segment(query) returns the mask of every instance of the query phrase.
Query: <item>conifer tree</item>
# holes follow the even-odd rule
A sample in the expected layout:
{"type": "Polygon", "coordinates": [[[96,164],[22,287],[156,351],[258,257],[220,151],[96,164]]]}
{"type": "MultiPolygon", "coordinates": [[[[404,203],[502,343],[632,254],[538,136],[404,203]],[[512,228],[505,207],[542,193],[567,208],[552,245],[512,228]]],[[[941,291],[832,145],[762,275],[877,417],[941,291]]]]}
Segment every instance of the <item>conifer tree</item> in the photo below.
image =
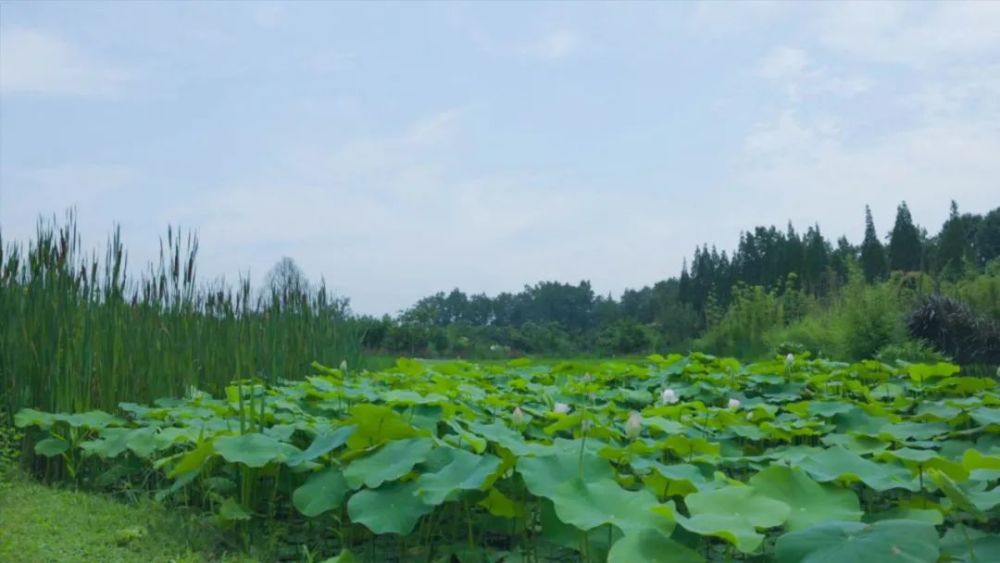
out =
{"type": "Polygon", "coordinates": [[[902,202],[898,208],[894,226],[890,236],[888,251],[889,266],[891,271],[918,271],[922,269],[922,247],[919,231],[913,223],[911,215],[906,203],[902,202]]]}
{"type": "Polygon", "coordinates": [[[887,273],[885,251],[883,246],[879,240],[875,229],[871,213],[869,206],[865,206],[865,234],[860,251],[860,257],[862,269],[866,281],[871,282],[881,280],[885,278],[887,273]]]}

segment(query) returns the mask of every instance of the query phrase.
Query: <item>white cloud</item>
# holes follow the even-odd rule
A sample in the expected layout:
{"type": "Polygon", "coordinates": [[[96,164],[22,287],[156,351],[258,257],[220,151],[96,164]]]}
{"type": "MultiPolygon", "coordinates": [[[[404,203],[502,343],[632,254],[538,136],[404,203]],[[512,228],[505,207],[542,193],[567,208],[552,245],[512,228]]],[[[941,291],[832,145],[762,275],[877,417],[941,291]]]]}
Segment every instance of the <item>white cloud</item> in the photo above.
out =
{"type": "Polygon", "coordinates": [[[250,17],[256,24],[262,28],[269,29],[279,26],[284,20],[286,16],[286,10],[284,5],[274,2],[264,2],[262,3],[254,3],[250,8],[250,17]]]}
{"type": "Polygon", "coordinates": [[[515,50],[521,55],[544,60],[556,60],[565,58],[574,54],[584,46],[584,37],[573,30],[565,29],[558,29],[546,33],[534,40],[518,46],[515,50]]]}
{"type": "Polygon", "coordinates": [[[842,97],[851,97],[867,92],[871,87],[871,80],[861,76],[851,76],[837,73],[828,68],[815,64],[803,49],[785,46],[773,47],[758,63],[756,71],[758,75],[778,84],[784,88],[789,99],[795,102],[800,101],[804,96],[830,94],[842,97]]]}
{"type": "Polygon", "coordinates": [[[996,57],[1000,48],[1000,2],[955,2],[923,3],[853,2],[833,4],[816,20],[820,39],[827,46],[866,61],[898,63],[921,67],[943,63],[951,64],[957,59],[974,59],[980,57],[996,57]]]}
{"type": "Polygon", "coordinates": [[[61,164],[30,170],[4,170],[0,178],[0,223],[4,228],[5,236],[24,241],[32,235],[40,213],[48,217],[54,214],[61,217],[62,213],[69,208],[77,209],[81,226],[88,232],[106,232],[112,221],[125,217],[108,217],[107,212],[123,189],[136,180],[135,172],[122,165],[90,162],[67,162],[61,164]]]}
{"type": "Polygon", "coordinates": [[[714,35],[723,35],[737,33],[749,30],[776,20],[786,11],[787,6],[782,2],[767,0],[747,0],[739,2],[700,2],[695,4],[687,22],[689,27],[696,32],[714,35]]]}
{"type": "Polygon", "coordinates": [[[355,310],[366,313],[392,312],[409,306],[425,295],[457,286],[468,292],[511,291],[544,278],[567,281],[592,280],[599,292],[650,283],[671,273],[672,264],[650,259],[647,249],[651,240],[682,240],[684,255],[695,243],[691,219],[663,220],[666,197],[652,196],[637,210],[632,199],[611,191],[591,190],[570,179],[547,175],[470,173],[460,166],[469,142],[463,132],[477,110],[458,108],[421,118],[393,135],[350,142],[339,147],[302,149],[276,169],[202,193],[184,209],[167,209],[163,218],[200,228],[203,271],[208,276],[250,269],[258,277],[283,255],[293,256],[313,280],[323,273],[332,289],[351,298],[355,310]],[[628,216],[627,229],[620,221],[628,216]]]}
{"type": "Polygon", "coordinates": [[[856,242],[860,237],[864,204],[871,204],[880,231],[887,231],[898,203],[907,201],[917,221],[934,233],[947,215],[948,202],[955,198],[965,209],[981,211],[996,206],[995,180],[1000,174],[1000,131],[989,124],[953,119],[891,131],[868,140],[861,140],[827,123],[808,120],[787,110],[773,121],[762,125],[748,135],[742,161],[736,171],[734,183],[739,190],[733,197],[744,206],[747,216],[759,217],[758,223],[780,223],[789,218],[800,226],[818,221],[828,236],[846,234],[856,242]]]}
{"type": "Polygon", "coordinates": [[[121,90],[128,78],[128,73],[108,63],[94,58],[76,46],[50,33],[36,29],[10,26],[0,30],[0,94],[30,94],[76,96],[113,96],[121,90]]]}

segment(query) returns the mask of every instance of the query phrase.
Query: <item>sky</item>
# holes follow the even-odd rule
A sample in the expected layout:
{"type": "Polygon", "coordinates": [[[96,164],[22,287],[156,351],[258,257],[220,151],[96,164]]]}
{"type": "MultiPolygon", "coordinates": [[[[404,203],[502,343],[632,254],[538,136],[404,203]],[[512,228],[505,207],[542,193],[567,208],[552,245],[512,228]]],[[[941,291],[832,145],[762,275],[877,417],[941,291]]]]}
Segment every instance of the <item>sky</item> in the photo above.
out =
{"type": "Polygon", "coordinates": [[[964,3],[386,3],[74,2],[0,3],[0,231],[5,241],[28,241],[39,220],[75,207],[85,243],[101,248],[114,225],[120,225],[133,265],[151,260],[169,224],[199,232],[201,279],[259,278],[283,256],[292,256],[312,281],[322,278],[360,314],[394,313],[433,293],[459,287],[468,293],[513,291],[542,280],[590,281],[597,293],[616,295],[673,276],[701,242],[732,250],[742,230],[791,221],[801,230],[817,222],[826,236],[861,241],[866,203],[881,234],[888,233],[899,202],[906,200],[917,223],[936,234],[954,198],[963,212],[984,213],[1000,203],[1000,2],[964,3]]]}

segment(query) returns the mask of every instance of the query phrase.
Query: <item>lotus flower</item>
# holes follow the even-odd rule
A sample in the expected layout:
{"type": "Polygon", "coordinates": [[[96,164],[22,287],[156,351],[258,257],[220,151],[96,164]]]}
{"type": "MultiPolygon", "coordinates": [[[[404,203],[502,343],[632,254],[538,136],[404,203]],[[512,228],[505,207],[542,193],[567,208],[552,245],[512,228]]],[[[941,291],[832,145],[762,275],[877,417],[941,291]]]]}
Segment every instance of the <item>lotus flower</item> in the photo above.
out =
{"type": "Polygon", "coordinates": [[[560,414],[565,414],[570,412],[570,407],[567,403],[557,402],[553,406],[553,412],[560,414]]]}
{"type": "Polygon", "coordinates": [[[581,379],[584,383],[588,383],[592,381],[593,380],[593,376],[588,372],[583,375],[581,379]]]}
{"type": "Polygon", "coordinates": [[[728,402],[728,408],[733,409],[739,409],[741,405],[741,403],[738,399],[732,398],[730,398],[728,402]]]}
{"type": "Polygon", "coordinates": [[[592,422],[588,419],[583,419],[581,422],[581,429],[584,434],[590,430],[592,426],[592,422]]]}
{"type": "Polygon", "coordinates": [[[786,357],[785,362],[786,368],[791,368],[794,363],[795,358],[793,354],[792,353],[788,353],[786,357]]]}
{"type": "Polygon", "coordinates": [[[665,404],[673,404],[679,402],[679,397],[673,389],[667,388],[661,392],[661,402],[665,404]]]}
{"type": "Polygon", "coordinates": [[[514,410],[512,415],[513,421],[515,425],[520,426],[524,424],[525,419],[524,414],[520,407],[518,405],[514,410]]]}
{"type": "Polygon", "coordinates": [[[346,372],[348,368],[347,364],[346,359],[341,361],[340,365],[340,369],[342,372],[346,372]]]}
{"type": "Polygon", "coordinates": [[[635,411],[632,411],[629,416],[625,425],[627,435],[629,439],[633,439],[637,438],[641,430],[642,422],[642,417],[640,413],[635,411]]]}

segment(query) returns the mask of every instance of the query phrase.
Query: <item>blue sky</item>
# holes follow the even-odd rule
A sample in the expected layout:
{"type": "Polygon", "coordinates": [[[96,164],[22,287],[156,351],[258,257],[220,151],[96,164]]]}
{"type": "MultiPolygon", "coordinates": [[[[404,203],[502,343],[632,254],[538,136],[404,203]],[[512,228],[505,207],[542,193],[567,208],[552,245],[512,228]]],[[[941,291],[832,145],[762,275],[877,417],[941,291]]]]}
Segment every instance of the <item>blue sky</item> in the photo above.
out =
{"type": "Polygon", "coordinates": [[[425,295],[454,287],[493,294],[542,280],[591,281],[602,294],[645,285],[678,273],[683,259],[702,241],[732,249],[742,229],[791,220],[801,229],[818,221],[826,236],[861,239],[864,204],[871,204],[879,230],[888,231],[898,201],[907,200],[917,222],[936,233],[953,198],[964,211],[984,212],[1000,202],[1000,3],[549,3],[123,3],[0,3],[0,225],[5,239],[27,240],[40,214],[50,215],[75,205],[86,241],[100,246],[115,222],[120,223],[134,264],[150,259],[168,223],[199,230],[201,277],[233,279],[248,271],[259,279],[282,255],[294,257],[312,280],[322,277],[362,313],[395,312],[425,295]]]}

